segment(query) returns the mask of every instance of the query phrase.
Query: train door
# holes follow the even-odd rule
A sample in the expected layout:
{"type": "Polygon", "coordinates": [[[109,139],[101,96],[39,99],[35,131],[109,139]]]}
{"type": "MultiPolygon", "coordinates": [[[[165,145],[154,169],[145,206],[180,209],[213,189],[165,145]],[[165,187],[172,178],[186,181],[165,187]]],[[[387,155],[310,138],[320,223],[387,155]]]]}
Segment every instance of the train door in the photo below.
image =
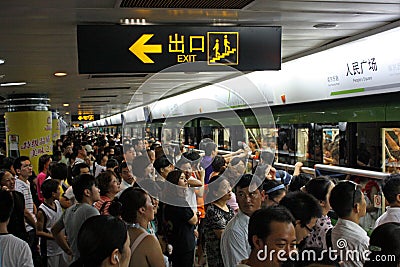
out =
{"type": "Polygon", "coordinates": [[[277,142],[278,152],[278,162],[286,164],[289,164],[294,165],[296,162],[296,133],[295,128],[291,125],[279,125],[278,128],[278,138],[277,142]]]}
{"type": "Polygon", "coordinates": [[[322,148],[322,163],[330,165],[348,165],[348,160],[346,151],[348,150],[346,143],[346,123],[342,123],[338,122],[340,123],[329,125],[316,125],[316,132],[319,131],[322,148]]]}
{"type": "MultiPolygon", "coordinates": [[[[383,163],[384,161],[383,168],[383,172],[392,173],[400,173],[400,128],[382,128],[382,147],[383,163]]],[[[371,156],[369,160],[371,162],[371,156]]]]}
{"type": "Polygon", "coordinates": [[[296,129],[296,162],[303,162],[307,161],[308,156],[309,138],[310,132],[311,132],[309,128],[304,126],[301,126],[296,129]]]}

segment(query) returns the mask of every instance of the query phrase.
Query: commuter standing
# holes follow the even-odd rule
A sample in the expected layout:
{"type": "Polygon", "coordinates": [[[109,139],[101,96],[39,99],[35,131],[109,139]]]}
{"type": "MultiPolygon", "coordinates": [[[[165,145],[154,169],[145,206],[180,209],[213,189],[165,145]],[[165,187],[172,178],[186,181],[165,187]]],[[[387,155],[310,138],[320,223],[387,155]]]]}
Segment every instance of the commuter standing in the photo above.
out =
{"type": "Polygon", "coordinates": [[[41,254],[43,262],[49,267],[64,267],[68,266],[64,259],[63,255],[63,251],[55,241],[51,232],[51,228],[62,215],[62,209],[59,201],[60,195],[59,182],[53,179],[49,179],[44,181],[42,185],[42,189],[44,201],[39,207],[37,217],[37,235],[41,237],[40,248],[41,246],[41,254]]]}
{"type": "Polygon", "coordinates": [[[351,181],[341,181],[332,190],[329,200],[332,207],[338,216],[339,218],[337,223],[332,230],[331,236],[333,249],[339,251],[343,251],[339,254],[345,255],[343,259],[345,267],[362,267],[365,259],[361,255],[368,250],[369,238],[366,232],[359,224],[360,218],[366,215],[366,201],[359,185],[351,181]],[[353,253],[357,252],[355,256],[351,257],[348,256],[349,252],[353,253]]]}
{"type": "Polygon", "coordinates": [[[13,199],[10,193],[4,190],[0,190],[0,256],[0,266],[8,266],[29,267],[33,267],[32,255],[28,244],[24,241],[8,233],[7,228],[12,211],[13,207],[13,199]]]}
{"type": "Polygon", "coordinates": [[[15,160],[13,165],[15,170],[17,174],[17,178],[15,184],[15,190],[23,194],[25,201],[25,206],[27,211],[25,215],[26,222],[25,224],[26,230],[28,234],[28,243],[31,250],[33,259],[35,266],[41,266],[41,262],[40,255],[38,249],[38,239],[36,236],[36,207],[33,201],[30,185],[28,179],[32,174],[32,166],[29,158],[25,156],[21,156],[15,160]]]}
{"type": "Polygon", "coordinates": [[[92,206],[94,202],[100,200],[100,194],[99,190],[96,186],[95,178],[89,174],[82,174],[76,178],[72,186],[77,203],[67,209],[59,220],[55,224],[52,228],[51,231],[58,245],[70,256],[72,256],[72,260],[76,260],[79,256],[79,253],[77,245],[77,238],[79,230],[84,221],[88,218],[99,214],[98,210],[92,206]],[[62,231],[64,229],[68,239],[68,243],[62,231]]]}
{"type": "Polygon", "coordinates": [[[376,221],[374,229],[375,228],[382,224],[390,222],[400,223],[400,174],[390,176],[383,186],[382,190],[387,201],[388,201],[389,205],[385,213],[380,216],[376,221]]]}
{"type": "Polygon", "coordinates": [[[251,252],[248,259],[242,261],[237,267],[255,267],[278,266],[282,263],[280,259],[288,258],[291,252],[296,249],[296,236],[294,226],[295,221],[292,215],[286,208],[277,206],[255,211],[250,218],[248,228],[248,236],[247,241],[251,247],[251,252]],[[273,250],[277,253],[268,253],[273,250]]]}
{"type": "Polygon", "coordinates": [[[255,211],[260,209],[263,201],[264,201],[264,193],[262,189],[262,181],[256,176],[249,174],[241,175],[239,182],[235,186],[236,195],[239,207],[239,211],[227,225],[222,235],[220,247],[224,266],[235,266],[242,260],[247,258],[251,251],[250,245],[247,241],[248,231],[248,226],[250,217],[255,211]]]}

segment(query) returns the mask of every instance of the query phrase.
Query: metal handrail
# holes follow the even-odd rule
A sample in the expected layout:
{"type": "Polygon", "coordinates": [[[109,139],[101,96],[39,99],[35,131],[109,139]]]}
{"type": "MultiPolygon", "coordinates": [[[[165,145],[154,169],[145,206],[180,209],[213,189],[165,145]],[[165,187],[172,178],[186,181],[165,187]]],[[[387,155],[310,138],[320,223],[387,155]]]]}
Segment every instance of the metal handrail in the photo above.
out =
{"type": "MultiPolygon", "coordinates": [[[[274,163],[273,166],[277,169],[281,169],[286,171],[290,170],[294,170],[296,166],[287,164],[279,163],[274,163]]],[[[307,167],[301,167],[301,171],[305,173],[313,175],[315,178],[315,169],[307,167]]]]}
{"type": "Polygon", "coordinates": [[[373,171],[358,169],[349,168],[345,167],[338,166],[334,166],[322,164],[315,164],[314,169],[324,170],[327,171],[345,174],[354,175],[370,178],[376,179],[380,179],[380,180],[384,179],[390,175],[391,174],[387,173],[373,171]]]}

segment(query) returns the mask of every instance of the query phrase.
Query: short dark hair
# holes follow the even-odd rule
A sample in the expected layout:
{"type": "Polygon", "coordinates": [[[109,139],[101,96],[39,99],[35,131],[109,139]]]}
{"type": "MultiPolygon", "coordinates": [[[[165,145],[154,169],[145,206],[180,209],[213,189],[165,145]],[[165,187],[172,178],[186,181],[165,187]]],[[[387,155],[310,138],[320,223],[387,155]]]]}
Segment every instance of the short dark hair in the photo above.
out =
{"type": "Polygon", "coordinates": [[[166,180],[171,183],[175,185],[177,185],[180,178],[183,172],[182,171],[178,169],[179,170],[174,170],[168,173],[166,180]]]}
{"type": "Polygon", "coordinates": [[[220,172],[225,165],[226,164],[225,160],[222,156],[216,155],[218,156],[215,156],[211,164],[212,168],[213,171],[216,172],[220,172]]]}
{"type": "Polygon", "coordinates": [[[146,196],[148,195],[146,191],[140,188],[136,188],[130,187],[126,189],[125,189],[121,195],[119,199],[119,201],[122,205],[121,216],[124,221],[128,223],[135,223],[137,219],[137,213],[140,208],[145,206],[146,204],[146,196]]]}
{"type": "Polygon", "coordinates": [[[93,175],[87,174],[81,174],[83,175],[79,175],[74,181],[72,185],[73,190],[75,197],[78,202],[81,202],[83,198],[84,194],[84,190],[87,189],[91,190],[93,185],[96,185],[96,180],[93,175]]]}
{"type": "Polygon", "coordinates": [[[54,179],[60,180],[64,180],[67,178],[68,174],[68,168],[66,164],[64,163],[55,163],[51,168],[51,177],[54,179]]]}
{"type": "Polygon", "coordinates": [[[193,151],[189,151],[182,154],[182,156],[190,161],[191,161],[192,164],[199,161],[201,158],[200,154],[196,151],[192,150],[193,151]]]}
{"type": "Polygon", "coordinates": [[[46,164],[51,158],[51,156],[47,154],[44,154],[39,157],[39,161],[38,163],[39,167],[38,168],[39,172],[42,172],[43,171],[46,164]]]}
{"type": "MultiPolygon", "coordinates": [[[[82,262],[82,266],[100,266],[103,261],[112,254],[115,249],[118,249],[121,254],[124,252],[124,245],[128,237],[127,228],[126,224],[121,220],[113,216],[97,215],[89,218],[83,223],[79,231],[77,241],[78,249],[80,253],[80,258],[78,259],[82,262]],[[102,244],[100,245],[92,245],[94,244],[102,244]]],[[[78,265],[70,265],[74,267],[78,265]]]]}
{"type": "Polygon", "coordinates": [[[388,258],[390,254],[390,258],[395,257],[389,261],[382,261],[378,262],[370,261],[366,262],[364,266],[369,267],[397,267],[400,262],[400,222],[389,222],[381,225],[374,229],[370,237],[369,248],[371,252],[369,259],[377,259],[378,254],[380,259],[388,258]]]}
{"type": "Polygon", "coordinates": [[[145,178],[145,170],[148,165],[151,164],[151,163],[147,155],[143,155],[136,157],[132,162],[132,174],[139,178],[145,178]]]}
{"type": "Polygon", "coordinates": [[[312,176],[308,174],[304,173],[300,173],[299,175],[294,175],[292,178],[288,187],[288,191],[291,192],[299,191],[301,188],[302,187],[306,185],[312,178],[312,176]]]}
{"type": "Polygon", "coordinates": [[[74,178],[80,175],[80,170],[85,168],[89,168],[89,166],[85,163],[82,162],[80,163],[75,164],[72,168],[72,175],[74,178]]]}
{"type": "Polygon", "coordinates": [[[327,196],[329,188],[330,187],[332,183],[328,176],[320,176],[318,177],[310,180],[305,186],[305,188],[306,192],[312,195],[318,200],[323,201],[327,201],[327,196]]]}
{"type": "Polygon", "coordinates": [[[243,174],[240,178],[238,182],[235,187],[235,192],[237,189],[238,188],[244,188],[249,187],[252,182],[253,178],[254,179],[253,184],[254,182],[258,185],[257,188],[261,193],[263,189],[263,180],[258,177],[258,176],[250,174],[243,174]]]}
{"type": "Polygon", "coordinates": [[[106,164],[106,168],[111,168],[118,167],[119,165],[117,160],[113,158],[112,158],[108,159],[108,160],[106,164]]]}
{"type": "Polygon", "coordinates": [[[353,204],[360,203],[362,197],[364,197],[360,187],[353,182],[349,181],[340,181],[332,190],[329,200],[331,207],[335,211],[339,218],[342,218],[350,215],[354,207],[353,204]],[[354,195],[354,200],[353,198],[354,195]]]}
{"type": "Polygon", "coordinates": [[[10,218],[13,208],[14,204],[13,199],[10,192],[6,191],[0,190],[0,221],[1,223],[8,222],[6,221],[10,218]]]}
{"type": "Polygon", "coordinates": [[[51,198],[53,192],[55,193],[59,187],[59,183],[57,180],[51,179],[47,179],[42,183],[41,190],[44,198],[47,199],[51,198]]]}
{"type": "Polygon", "coordinates": [[[153,165],[157,172],[159,173],[161,172],[161,168],[163,168],[167,167],[172,164],[170,160],[167,158],[168,157],[164,155],[158,158],[154,161],[153,165]]]}
{"type": "Polygon", "coordinates": [[[273,222],[283,222],[295,224],[295,220],[290,212],[285,207],[279,206],[271,207],[258,210],[254,212],[250,218],[248,226],[248,241],[252,249],[254,249],[254,245],[252,239],[254,235],[264,240],[271,234],[270,224],[273,222]]]}
{"type": "Polygon", "coordinates": [[[25,156],[21,156],[17,158],[16,158],[13,164],[14,170],[18,170],[17,169],[21,170],[22,164],[23,161],[30,160],[29,157],[25,156]]]}
{"type": "Polygon", "coordinates": [[[310,222],[312,218],[320,218],[322,215],[322,210],[320,205],[315,197],[307,193],[302,192],[298,191],[296,192],[290,192],[281,200],[279,204],[287,208],[291,212],[295,219],[300,221],[300,226],[305,227],[310,222]]]}
{"type": "Polygon", "coordinates": [[[400,193],[400,176],[399,174],[395,174],[388,177],[384,184],[382,188],[383,193],[389,204],[395,203],[396,201],[397,195],[399,195],[400,193]]]}

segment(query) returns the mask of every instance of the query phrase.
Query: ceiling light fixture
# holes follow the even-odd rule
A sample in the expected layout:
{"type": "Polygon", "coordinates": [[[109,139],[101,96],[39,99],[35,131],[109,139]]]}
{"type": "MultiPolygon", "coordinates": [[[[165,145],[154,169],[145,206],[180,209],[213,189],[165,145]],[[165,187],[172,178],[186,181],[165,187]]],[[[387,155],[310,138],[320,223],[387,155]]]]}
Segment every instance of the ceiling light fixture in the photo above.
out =
{"type": "Polygon", "coordinates": [[[58,77],[62,77],[67,76],[67,73],[63,72],[58,72],[54,73],[54,76],[58,77]]]}
{"type": "Polygon", "coordinates": [[[329,29],[336,28],[338,25],[335,23],[321,23],[313,25],[314,28],[319,29],[329,29]]]}
{"type": "Polygon", "coordinates": [[[15,86],[19,86],[26,85],[26,82],[12,82],[8,83],[1,83],[0,86],[2,87],[15,86]]]}
{"type": "Polygon", "coordinates": [[[148,25],[150,24],[146,22],[146,19],[142,18],[122,18],[124,19],[120,19],[120,24],[123,25],[148,25]]]}
{"type": "Polygon", "coordinates": [[[68,107],[69,105],[69,103],[63,103],[64,108],[65,107],[68,107]]]}
{"type": "Polygon", "coordinates": [[[214,19],[213,23],[210,25],[215,26],[229,26],[234,27],[239,25],[236,23],[223,20],[219,19],[214,19]]]}
{"type": "Polygon", "coordinates": [[[66,115],[69,115],[71,113],[69,112],[65,112],[66,115]]]}
{"type": "Polygon", "coordinates": [[[5,60],[4,59],[0,59],[0,64],[4,64],[5,62],[5,60]]]}

